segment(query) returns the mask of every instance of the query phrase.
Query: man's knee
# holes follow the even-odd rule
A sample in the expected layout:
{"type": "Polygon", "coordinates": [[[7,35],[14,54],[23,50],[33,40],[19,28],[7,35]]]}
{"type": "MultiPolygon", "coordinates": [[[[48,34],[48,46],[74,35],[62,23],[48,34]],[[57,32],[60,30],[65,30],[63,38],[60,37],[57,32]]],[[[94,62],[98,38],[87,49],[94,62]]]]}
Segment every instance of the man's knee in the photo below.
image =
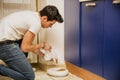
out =
{"type": "Polygon", "coordinates": [[[35,78],[35,73],[34,72],[32,73],[27,76],[26,75],[27,80],[34,80],[35,78]]]}

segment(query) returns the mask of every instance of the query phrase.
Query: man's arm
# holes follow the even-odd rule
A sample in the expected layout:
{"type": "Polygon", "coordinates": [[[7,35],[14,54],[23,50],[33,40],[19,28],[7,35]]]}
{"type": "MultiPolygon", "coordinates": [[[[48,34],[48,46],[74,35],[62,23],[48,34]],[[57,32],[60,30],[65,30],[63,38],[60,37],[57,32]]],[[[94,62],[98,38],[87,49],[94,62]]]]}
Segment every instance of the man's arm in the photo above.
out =
{"type": "Polygon", "coordinates": [[[44,43],[34,44],[32,44],[33,41],[35,37],[35,34],[30,31],[27,31],[24,36],[23,39],[21,46],[22,51],[24,52],[28,52],[32,51],[32,52],[37,49],[39,49],[43,47],[44,47],[44,43]]]}

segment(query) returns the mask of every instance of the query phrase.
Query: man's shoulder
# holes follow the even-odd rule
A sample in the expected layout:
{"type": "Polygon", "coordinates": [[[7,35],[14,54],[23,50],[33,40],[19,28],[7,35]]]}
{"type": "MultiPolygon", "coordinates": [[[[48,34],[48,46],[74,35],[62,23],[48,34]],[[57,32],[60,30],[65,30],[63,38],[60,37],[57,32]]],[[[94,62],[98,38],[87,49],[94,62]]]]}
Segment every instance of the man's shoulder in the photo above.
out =
{"type": "Polygon", "coordinates": [[[10,17],[14,18],[18,17],[16,18],[21,17],[24,18],[22,17],[32,16],[37,13],[35,11],[25,10],[24,11],[20,11],[14,12],[12,13],[5,17],[7,17],[12,18],[10,17]]]}

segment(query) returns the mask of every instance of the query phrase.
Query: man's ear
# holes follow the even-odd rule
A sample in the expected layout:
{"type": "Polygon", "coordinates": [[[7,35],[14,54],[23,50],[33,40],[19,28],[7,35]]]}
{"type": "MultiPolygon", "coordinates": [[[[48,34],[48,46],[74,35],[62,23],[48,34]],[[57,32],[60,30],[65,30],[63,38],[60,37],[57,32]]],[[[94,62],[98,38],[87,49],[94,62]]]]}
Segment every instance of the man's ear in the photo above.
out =
{"type": "Polygon", "coordinates": [[[41,19],[43,21],[47,21],[47,16],[42,16],[41,19]]]}

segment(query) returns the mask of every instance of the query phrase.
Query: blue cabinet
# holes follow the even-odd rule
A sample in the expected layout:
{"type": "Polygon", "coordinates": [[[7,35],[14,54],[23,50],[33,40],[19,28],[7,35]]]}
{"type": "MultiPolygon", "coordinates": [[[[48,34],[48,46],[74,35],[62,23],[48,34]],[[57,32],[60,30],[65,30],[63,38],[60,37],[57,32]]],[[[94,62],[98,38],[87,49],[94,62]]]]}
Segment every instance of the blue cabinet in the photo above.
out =
{"type": "Polygon", "coordinates": [[[120,4],[116,4],[118,5],[114,4],[114,5],[110,3],[113,1],[111,0],[106,1],[108,0],[106,0],[105,3],[104,18],[104,55],[103,53],[104,59],[104,67],[103,65],[104,71],[104,77],[108,78],[106,79],[109,80],[120,80],[120,4]]]}
{"type": "Polygon", "coordinates": [[[81,30],[81,66],[82,67],[92,72],[104,77],[108,80],[120,80],[120,44],[120,4],[112,4],[112,1],[114,0],[95,0],[97,1],[92,1],[96,3],[96,6],[92,7],[88,6],[85,5],[89,3],[90,2],[85,2],[79,3],[83,6],[80,6],[81,10],[80,9],[81,17],[81,22],[80,20],[81,26],[80,24],[81,30]]]}
{"type": "Polygon", "coordinates": [[[65,12],[64,16],[65,14],[64,20],[65,26],[64,30],[65,28],[65,57],[66,61],[72,62],[74,64],[78,66],[80,66],[80,61],[79,63],[80,59],[80,55],[79,48],[80,48],[79,43],[79,32],[80,32],[79,28],[80,30],[79,25],[79,7],[80,9],[79,4],[79,0],[64,0],[65,5],[64,6],[65,12]]]}
{"type": "Polygon", "coordinates": [[[65,58],[66,60],[71,62],[78,66],[82,66],[81,67],[99,75],[102,76],[108,80],[120,80],[120,37],[120,4],[112,4],[112,1],[114,0],[95,0],[91,2],[83,2],[79,4],[79,0],[65,0],[65,20],[64,18],[65,26],[65,58]],[[92,5],[88,3],[96,3],[96,6],[90,6],[88,5],[92,5]],[[80,22],[80,27],[79,25],[80,22]],[[79,17],[80,15],[80,19],[79,17]]]}
{"type": "Polygon", "coordinates": [[[102,57],[103,53],[102,55],[103,51],[103,7],[104,9],[103,4],[104,6],[103,1],[103,0],[100,1],[86,2],[81,3],[82,7],[81,5],[81,11],[80,11],[82,15],[81,18],[81,42],[82,40],[81,45],[81,67],[82,67],[97,74],[102,75],[102,59],[103,55],[102,57]],[[86,6],[87,4],[91,4],[89,3],[96,3],[96,6],[92,7],[90,6],[86,6]]]}

